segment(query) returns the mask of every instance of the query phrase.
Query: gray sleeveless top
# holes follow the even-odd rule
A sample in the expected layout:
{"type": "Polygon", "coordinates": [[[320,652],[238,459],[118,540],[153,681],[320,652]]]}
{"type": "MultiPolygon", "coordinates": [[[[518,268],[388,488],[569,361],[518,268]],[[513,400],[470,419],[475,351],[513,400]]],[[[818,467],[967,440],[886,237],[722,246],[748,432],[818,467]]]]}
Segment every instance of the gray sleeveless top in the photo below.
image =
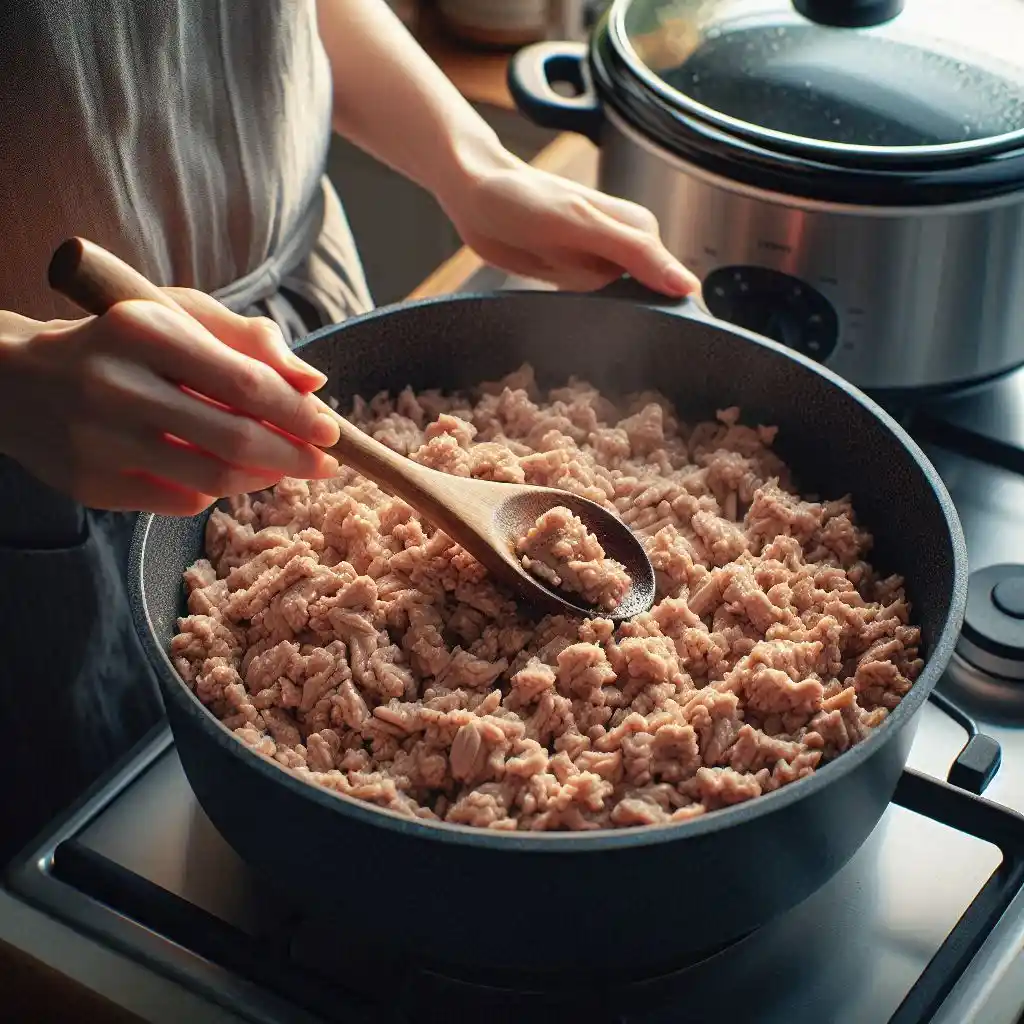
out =
{"type": "Polygon", "coordinates": [[[121,256],[157,283],[199,288],[240,309],[273,295],[286,277],[332,321],[369,305],[369,297],[341,209],[323,174],[330,134],[331,88],[329,65],[318,36],[313,0],[19,0],[0,8],[0,136],[4,170],[0,182],[0,229],[7,258],[0,262],[0,306],[40,319],[80,315],[46,288],[45,271],[51,250],[68,234],[83,234],[121,256]]]}
{"type": "MultiPolygon", "coordinates": [[[[70,234],[84,235],[113,251],[156,282],[208,290],[239,311],[272,315],[293,339],[311,328],[368,308],[371,302],[342,209],[323,173],[330,133],[331,83],[328,63],[317,33],[315,0],[16,0],[0,5],[0,245],[0,306],[41,320],[81,315],[45,285],[46,265],[55,246],[70,234]]],[[[11,461],[0,459],[0,716],[6,742],[0,746],[0,863],[159,718],[160,701],[128,616],[123,577],[132,517],[94,513],[42,486],[11,461]]]]}

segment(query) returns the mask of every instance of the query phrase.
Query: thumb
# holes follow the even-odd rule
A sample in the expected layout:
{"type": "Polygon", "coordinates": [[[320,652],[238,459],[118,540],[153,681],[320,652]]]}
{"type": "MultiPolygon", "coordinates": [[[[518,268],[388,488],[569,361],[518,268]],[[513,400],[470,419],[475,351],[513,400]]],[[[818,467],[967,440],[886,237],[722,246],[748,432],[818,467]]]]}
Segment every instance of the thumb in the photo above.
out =
{"type": "Polygon", "coordinates": [[[292,353],[288,348],[280,329],[271,319],[263,317],[246,317],[235,313],[207,294],[196,290],[179,288],[166,288],[166,292],[190,315],[222,342],[237,352],[263,362],[274,369],[295,388],[305,394],[321,389],[328,379],[324,374],[292,353]]]}

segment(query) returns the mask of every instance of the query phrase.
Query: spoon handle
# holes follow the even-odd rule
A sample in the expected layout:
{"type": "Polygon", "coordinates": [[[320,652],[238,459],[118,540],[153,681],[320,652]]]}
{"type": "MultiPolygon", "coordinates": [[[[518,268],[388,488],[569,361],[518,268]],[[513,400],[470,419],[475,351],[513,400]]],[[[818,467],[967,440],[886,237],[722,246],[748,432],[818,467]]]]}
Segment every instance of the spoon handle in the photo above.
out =
{"type": "Polygon", "coordinates": [[[461,479],[421,465],[398,453],[364,432],[348,420],[339,416],[338,423],[340,434],[338,442],[326,451],[339,461],[378,483],[386,490],[399,497],[447,534],[461,542],[466,534],[464,522],[475,503],[472,497],[467,498],[461,479]]]}
{"type": "Polygon", "coordinates": [[[119,302],[137,300],[152,301],[179,312],[184,312],[181,307],[162,290],[133,268],[112,253],[83,238],[73,237],[61,244],[54,253],[49,266],[48,279],[50,286],[85,311],[100,317],[119,302]]]}

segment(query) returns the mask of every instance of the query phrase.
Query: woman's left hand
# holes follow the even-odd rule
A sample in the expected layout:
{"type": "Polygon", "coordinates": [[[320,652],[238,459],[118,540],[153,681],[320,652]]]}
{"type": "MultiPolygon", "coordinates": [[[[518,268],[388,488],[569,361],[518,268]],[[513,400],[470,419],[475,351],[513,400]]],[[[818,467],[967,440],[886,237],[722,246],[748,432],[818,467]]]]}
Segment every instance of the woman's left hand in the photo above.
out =
{"type": "Polygon", "coordinates": [[[699,280],[661,244],[657,219],[649,210],[536,168],[503,151],[489,157],[459,182],[460,187],[439,198],[463,239],[484,260],[508,272],[548,282],[566,290],[581,291],[595,290],[626,274],[655,291],[677,297],[700,291],[699,280]]]}

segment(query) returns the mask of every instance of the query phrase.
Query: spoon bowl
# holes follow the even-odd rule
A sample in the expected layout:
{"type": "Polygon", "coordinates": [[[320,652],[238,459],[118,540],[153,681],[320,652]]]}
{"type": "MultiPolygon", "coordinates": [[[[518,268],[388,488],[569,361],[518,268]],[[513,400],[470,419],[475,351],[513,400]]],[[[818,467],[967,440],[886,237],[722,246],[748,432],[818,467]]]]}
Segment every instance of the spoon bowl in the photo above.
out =
{"type": "Polygon", "coordinates": [[[496,483],[504,495],[494,507],[493,512],[496,533],[505,539],[503,551],[518,574],[527,578],[531,587],[529,591],[519,588],[524,598],[533,599],[532,585],[538,584],[550,594],[550,599],[575,614],[595,615],[594,607],[580,603],[579,596],[549,586],[526,571],[516,551],[516,544],[543,514],[556,506],[565,507],[579,518],[589,532],[594,534],[608,557],[622,564],[630,579],[630,588],[614,610],[600,610],[595,613],[617,622],[630,619],[649,610],[654,602],[656,586],[655,572],[639,538],[612,513],[595,502],[559,489],[531,486],[496,483]]]}

